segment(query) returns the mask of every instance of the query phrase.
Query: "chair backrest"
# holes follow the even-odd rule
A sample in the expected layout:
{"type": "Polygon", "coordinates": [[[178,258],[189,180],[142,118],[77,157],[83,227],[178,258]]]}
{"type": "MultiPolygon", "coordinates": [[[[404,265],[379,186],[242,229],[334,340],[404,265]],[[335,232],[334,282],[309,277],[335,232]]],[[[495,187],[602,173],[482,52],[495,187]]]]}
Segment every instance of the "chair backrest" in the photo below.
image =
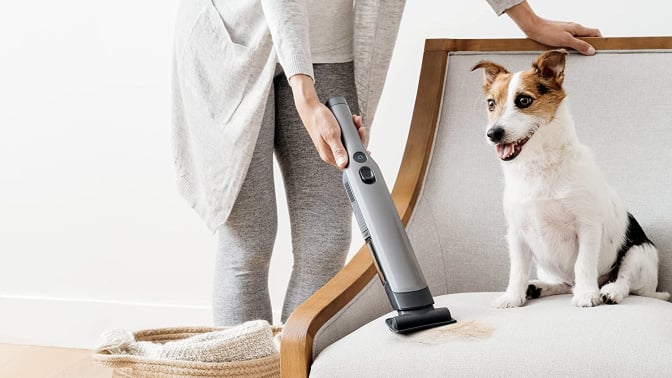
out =
{"type": "MultiPolygon", "coordinates": [[[[433,295],[470,291],[502,291],[506,287],[509,263],[505,237],[506,227],[502,206],[503,174],[494,150],[485,140],[486,115],[482,90],[482,73],[469,71],[479,60],[492,60],[513,71],[526,70],[542,48],[529,40],[429,40],[426,45],[420,84],[410,139],[419,128],[431,129],[425,145],[407,149],[405,158],[422,153],[424,180],[406,227],[433,295]]],[[[597,41],[598,54],[590,58],[571,53],[567,59],[564,85],[580,140],[590,148],[611,185],[620,195],[660,251],[659,289],[672,291],[672,37],[603,39],[597,41]]]]}

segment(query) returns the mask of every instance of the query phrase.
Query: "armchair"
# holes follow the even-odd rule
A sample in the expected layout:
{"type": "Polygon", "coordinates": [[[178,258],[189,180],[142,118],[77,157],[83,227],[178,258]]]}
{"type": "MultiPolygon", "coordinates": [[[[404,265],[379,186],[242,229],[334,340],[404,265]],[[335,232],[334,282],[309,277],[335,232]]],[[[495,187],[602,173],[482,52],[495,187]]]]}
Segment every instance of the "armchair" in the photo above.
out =
{"type": "MultiPolygon", "coordinates": [[[[454,339],[441,343],[427,343],[391,333],[382,320],[392,312],[365,245],[336,277],[298,308],[289,319],[283,332],[281,359],[283,377],[331,377],[530,376],[672,376],[672,303],[632,295],[617,305],[602,305],[592,308],[575,308],[568,294],[532,300],[521,308],[500,310],[489,305],[506,286],[508,276],[508,255],[504,236],[506,227],[501,202],[503,183],[501,169],[484,136],[485,116],[482,103],[481,74],[469,70],[480,59],[494,60],[516,70],[527,68],[539,51],[549,48],[529,40],[467,40],[437,39],[426,41],[412,122],[398,177],[392,195],[438,307],[447,306],[457,321],[472,320],[492,328],[491,336],[479,339],[454,339]]],[[[599,54],[589,58],[573,54],[568,57],[565,84],[580,140],[591,148],[599,165],[660,251],[659,290],[672,291],[672,74],[672,37],[644,37],[640,38],[590,38],[599,54]]]]}

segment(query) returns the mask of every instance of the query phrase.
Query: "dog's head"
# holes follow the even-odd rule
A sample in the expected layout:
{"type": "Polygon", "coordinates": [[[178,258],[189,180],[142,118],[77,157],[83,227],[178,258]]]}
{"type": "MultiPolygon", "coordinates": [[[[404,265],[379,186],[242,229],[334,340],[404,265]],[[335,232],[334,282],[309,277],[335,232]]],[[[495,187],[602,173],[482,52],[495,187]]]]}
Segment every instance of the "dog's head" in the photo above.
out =
{"type": "Polygon", "coordinates": [[[511,73],[500,65],[489,61],[481,61],[473,67],[472,71],[480,68],[484,69],[484,80],[483,89],[485,94],[489,121],[486,132],[488,141],[496,146],[496,153],[501,160],[508,161],[515,159],[521,152],[524,146],[537,130],[552,121],[558,107],[566,95],[562,87],[564,73],[566,50],[553,50],[542,53],[535,61],[529,70],[515,73],[511,73]]]}

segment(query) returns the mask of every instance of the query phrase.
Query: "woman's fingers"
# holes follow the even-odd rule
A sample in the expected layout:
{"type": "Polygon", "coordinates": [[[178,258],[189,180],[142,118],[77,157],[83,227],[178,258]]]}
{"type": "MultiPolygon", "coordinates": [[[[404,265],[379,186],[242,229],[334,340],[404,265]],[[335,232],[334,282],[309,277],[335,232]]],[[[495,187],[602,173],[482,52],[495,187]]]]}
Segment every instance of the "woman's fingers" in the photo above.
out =
{"type": "Polygon", "coordinates": [[[358,130],[359,135],[361,140],[364,145],[366,145],[368,140],[367,130],[363,125],[363,120],[361,116],[357,115],[353,115],[353,120],[358,130]]]}
{"type": "Polygon", "coordinates": [[[580,24],[576,23],[570,23],[571,27],[570,27],[572,34],[576,37],[602,37],[601,33],[599,29],[586,27],[580,24]]]}
{"type": "Polygon", "coordinates": [[[340,130],[337,125],[335,130],[333,129],[326,130],[323,136],[324,141],[329,148],[328,154],[330,154],[331,159],[324,160],[330,164],[334,164],[339,168],[343,168],[346,166],[348,159],[347,153],[341,141],[340,130]]]}
{"type": "Polygon", "coordinates": [[[569,37],[566,43],[567,47],[573,48],[579,52],[584,55],[595,55],[595,50],[592,45],[575,37],[602,37],[599,29],[585,27],[577,23],[569,23],[565,25],[565,29],[569,35],[569,37]]]}
{"type": "Polygon", "coordinates": [[[595,55],[595,50],[593,46],[577,37],[597,36],[601,34],[598,29],[588,28],[576,23],[552,21],[540,19],[528,33],[530,38],[545,45],[570,48],[575,50],[584,55],[595,55]]]}
{"type": "Polygon", "coordinates": [[[569,38],[565,44],[566,46],[575,50],[584,55],[594,55],[595,51],[594,47],[588,43],[573,36],[569,35],[569,38]]]}

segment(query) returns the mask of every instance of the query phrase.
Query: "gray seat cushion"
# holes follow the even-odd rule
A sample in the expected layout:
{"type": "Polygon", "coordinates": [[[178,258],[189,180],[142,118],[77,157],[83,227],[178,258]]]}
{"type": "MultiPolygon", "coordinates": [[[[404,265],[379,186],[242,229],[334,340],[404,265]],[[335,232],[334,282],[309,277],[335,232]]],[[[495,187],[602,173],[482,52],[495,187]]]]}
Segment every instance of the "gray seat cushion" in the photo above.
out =
{"type": "Polygon", "coordinates": [[[389,331],[383,320],[392,314],[376,319],[331,345],[319,354],[311,367],[311,377],[584,377],[672,377],[672,303],[632,295],[617,305],[603,305],[593,308],[578,308],[571,305],[571,295],[548,297],[529,301],[524,307],[502,310],[493,308],[489,305],[500,293],[461,293],[435,297],[436,306],[447,306],[458,321],[466,325],[473,321],[471,329],[485,331],[476,337],[457,337],[443,329],[430,330],[410,336],[400,336],[389,331]]]}

